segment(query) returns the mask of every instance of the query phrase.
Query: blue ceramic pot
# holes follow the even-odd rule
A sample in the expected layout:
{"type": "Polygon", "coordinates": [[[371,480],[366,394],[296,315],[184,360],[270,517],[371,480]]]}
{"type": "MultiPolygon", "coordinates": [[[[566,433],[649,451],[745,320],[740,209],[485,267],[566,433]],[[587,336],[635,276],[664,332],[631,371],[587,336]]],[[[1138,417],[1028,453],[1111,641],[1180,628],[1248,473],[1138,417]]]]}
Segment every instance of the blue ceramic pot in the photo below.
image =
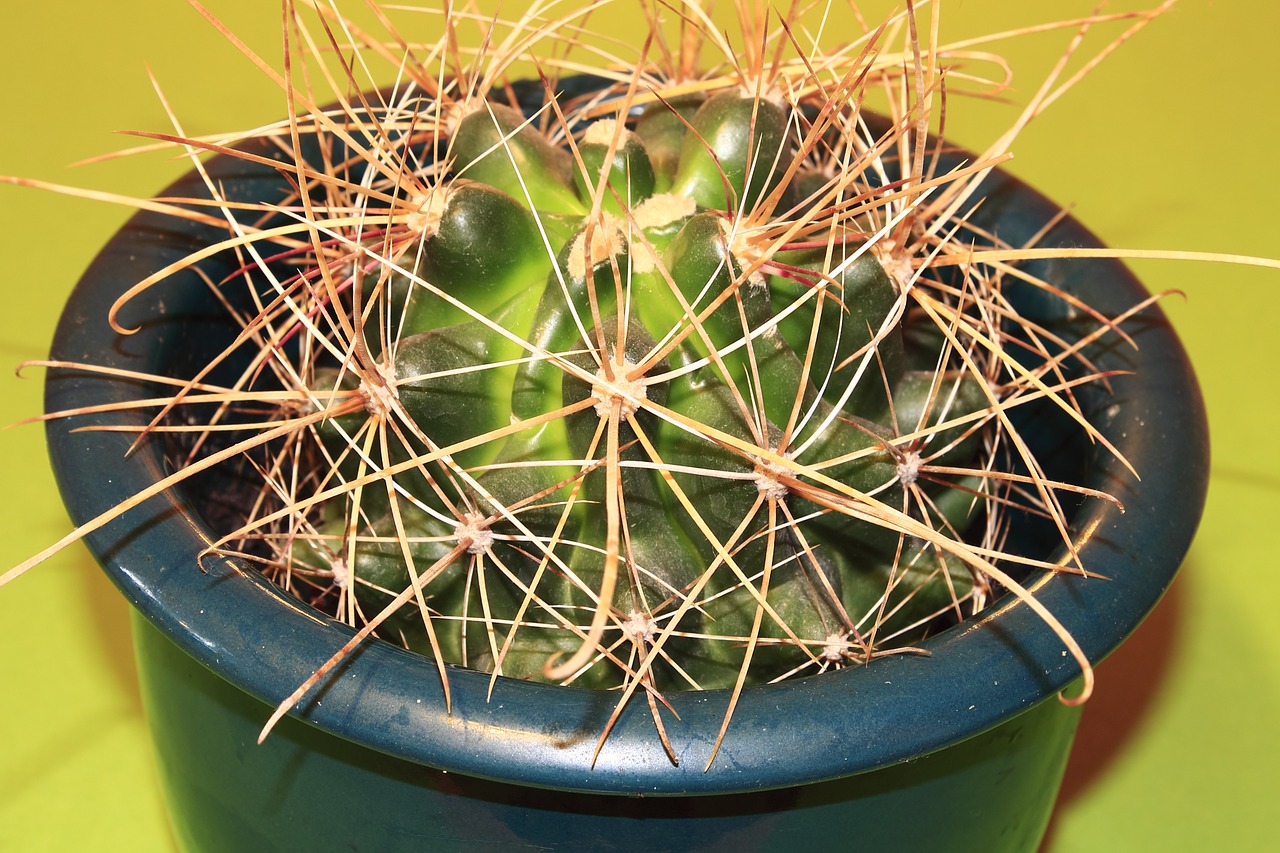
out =
{"type": "MultiPolygon", "coordinates": [[[[631,702],[593,767],[591,756],[614,695],[500,679],[490,698],[488,675],[452,670],[453,713],[446,713],[434,663],[382,642],[367,643],[260,746],[254,742],[271,709],[345,643],[352,631],[301,604],[232,559],[194,559],[211,540],[209,488],[197,485],[165,492],[85,541],[136,610],[135,636],[143,694],[176,833],[191,851],[488,849],[688,851],[798,849],[1033,850],[1045,828],[1078,716],[1055,698],[1080,675],[1061,644],[1031,609],[1011,598],[997,602],[983,617],[928,640],[929,656],[892,656],[865,666],[745,691],[722,749],[709,771],[704,768],[729,698],[721,690],[668,696],[679,718],[664,721],[681,764],[673,768],[659,744],[645,703],[631,702]]],[[[1085,412],[1142,476],[1141,483],[1049,411],[1032,412],[1022,426],[1060,477],[1115,494],[1127,511],[1087,498],[1070,508],[1083,562],[1110,581],[1048,574],[1027,582],[1096,663],[1134,630],[1172,582],[1199,519],[1206,487],[1208,447],[1201,397],[1182,348],[1159,310],[1151,307],[1126,326],[1139,350],[1109,340],[1089,352],[1099,370],[1118,371],[1111,395],[1083,392],[1085,412]]],[[[106,324],[107,309],[126,287],[220,236],[214,229],[140,212],[103,250],[78,284],[59,326],[51,357],[151,372],[194,367],[222,347],[229,329],[207,285],[192,271],[177,274],[156,289],[150,311],[131,306],[121,321],[142,331],[120,338],[106,324]]],[[[122,419],[117,413],[50,423],[48,442],[72,519],[83,523],[169,473],[163,446],[154,441],[126,459],[130,435],[72,429],[122,419]]],[[[1029,264],[1105,314],[1118,314],[1146,296],[1140,284],[1116,261],[1029,264]]],[[[1028,240],[1059,212],[1057,207],[1010,177],[994,173],[987,182],[981,222],[1012,244],[1028,240]]],[[[49,411],[151,396],[146,386],[60,369],[47,378],[49,411]]],[[[272,169],[219,158],[208,167],[232,198],[279,200],[285,187],[272,169]]],[[[1067,329],[1066,311],[1029,291],[1013,295],[1023,312],[1067,329]]],[[[1030,524],[1017,534],[1022,547],[1051,560],[1061,555],[1052,533],[1030,524]]],[[[1077,222],[1064,218],[1039,245],[1098,245],[1077,222]]],[[[217,282],[240,265],[233,257],[213,257],[201,266],[217,282]]],[[[170,197],[204,193],[194,175],[165,191],[170,197]]]]}

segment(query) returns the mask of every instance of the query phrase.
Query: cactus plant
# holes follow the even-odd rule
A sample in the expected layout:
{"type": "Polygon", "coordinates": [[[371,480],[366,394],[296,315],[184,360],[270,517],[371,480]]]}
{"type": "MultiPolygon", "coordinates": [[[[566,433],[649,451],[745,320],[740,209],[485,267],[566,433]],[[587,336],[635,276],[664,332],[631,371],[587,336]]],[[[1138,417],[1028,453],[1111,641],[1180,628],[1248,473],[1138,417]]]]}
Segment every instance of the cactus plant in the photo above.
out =
{"type": "MultiPolygon", "coordinates": [[[[945,52],[921,42],[913,7],[837,50],[797,51],[796,19],[753,18],[744,3],[741,63],[695,4],[681,6],[678,47],[669,49],[658,27],[622,71],[605,64],[594,78],[563,76],[553,62],[535,82],[511,82],[506,65],[533,44],[553,58],[557,31],[580,36],[581,12],[561,13],[540,5],[470,59],[455,47],[464,12],[446,20],[447,34],[407,71],[408,84],[326,107],[293,89],[294,113],[245,148],[169,135],[165,140],[276,166],[292,185],[282,199],[172,211],[194,221],[226,220],[228,239],[182,264],[216,251],[240,253],[240,274],[217,286],[240,333],[162,404],[149,432],[189,462],[158,489],[232,460],[253,484],[243,512],[212,550],[244,556],[280,585],[359,631],[279,707],[282,713],[371,634],[436,658],[501,675],[618,691],[617,709],[641,695],[656,711],[669,690],[748,686],[905,652],[1009,590],[1040,612],[1090,679],[1089,664],[1068,633],[1021,586],[1025,570],[1087,571],[1087,565],[1047,566],[1002,546],[1013,519],[1038,514],[1071,546],[1062,495],[1106,496],[1050,478],[1017,431],[1019,410],[1039,406],[1067,411],[1096,440],[1073,398],[1082,384],[1104,382],[1080,352],[1124,321],[1075,306],[1096,328],[1072,339],[1011,308],[1007,288],[1038,287],[1049,300],[1072,298],[1012,264],[1038,254],[967,224],[969,196],[1006,153],[1007,140],[968,160],[927,135],[940,105],[945,52]],[[882,119],[863,109],[876,87],[897,91],[882,119]],[[719,64],[699,66],[699,39],[722,46],[719,64]]],[[[162,270],[125,294],[108,320],[127,334],[123,313],[171,270],[162,270]]],[[[374,54],[382,47],[324,7],[325,33],[345,32],[374,54]]],[[[338,91],[363,88],[351,70],[338,91]]]]}

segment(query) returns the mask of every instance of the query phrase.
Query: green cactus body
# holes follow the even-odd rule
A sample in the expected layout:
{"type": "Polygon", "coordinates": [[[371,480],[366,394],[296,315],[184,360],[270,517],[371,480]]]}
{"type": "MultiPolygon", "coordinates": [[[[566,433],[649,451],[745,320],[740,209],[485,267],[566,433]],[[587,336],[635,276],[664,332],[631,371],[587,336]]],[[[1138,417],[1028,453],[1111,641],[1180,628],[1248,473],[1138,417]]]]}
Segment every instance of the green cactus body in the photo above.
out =
{"type": "Polygon", "coordinates": [[[603,209],[616,215],[637,207],[654,193],[656,178],[654,169],[644,145],[633,131],[623,128],[614,143],[616,121],[601,121],[592,125],[577,150],[586,169],[575,173],[575,183],[582,198],[590,199],[596,188],[596,183],[602,175],[606,175],[606,188],[602,197],[603,209]]]}
{"type": "Polygon", "coordinates": [[[543,213],[582,216],[586,211],[576,191],[569,153],[550,144],[528,121],[522,112],[501,104],[490,103],[470,112],[460,120],[452,138],[452,152],[459,175],[495,188],[543,213]]]}
{"type": "Polygon", "coordinates": [[[674,179],[689,124],[706,99],[702,93],[691,93],[663,102],[656,102],[647,106],[635,121],[635,132],[642,142],[655,172],[655,192],[668,192],[674,179]]]}
{"type": "MultiPolygon", "coordinates": [[[[426,285],[409,287],[411,295],[400,335],[404,336],[473,319],[473,315],[430,291],[426,284],[451,296],[477,313],[487,316],[503,305],[526,295],[529,282],[545,277],[550,266],[541,240],[539,225],[532,213],[508,194],[487,185],[461,180],[453,182],[439,195],[441,211],[415,255],[416,274],[426,285]]],[[[428,206],[437,203],[435,197],[427,202],[428,206]]],[[[544,227],[557,224],[550,219],[544,227]]],[[[564,239],[559,233],[551,239],[564,239]]]]}
{"type": "Polygon", "coordinates": [[[689,133],[685,135],[677,168],[672,184],[672,192],[690,196],[703,207],[744,211],[749,211],[779,185],[790,162],[787,113],[780,105],[767,98],[757,98],[742,92],[730,90],[714,95],[702,104],[691,120],[689,133]]]}
{"type": "Polygon", "coordinates": [[[895,323],[881,333],[880,325],[893,314],[900,293],[870,252],[855,256],[856,245],[836,242],[830,249],[822,248],[784,254],[779,259],[798,271],[794,277],[772,276],[769,283],[774,311],[780,314],[796,303],[798,309],[790,312],[777,325],[792,352],[806,353],[815,321],[826,331],[814,337],[810,374],[820,384],[824,398],[836,406],[864,357],[867,363],[852,395],[843,404],[850,410],[877,417],[889,408],[885,388],[896,383],[904,370],[904,355],[901,324],[895,323]],[[806,290],[820,289],[822,294],[805,299],[806,290]]]}
{"type": "MultiPolygon", "coordinates": [[[[448,146],[454,175],[441,176],[444,202],[424,205],[412,283],[401,282],[401,339],[373,358],[386,365],[396,399],[319,428],[334,456],[351,441],[332,437],[394,422],[409,437],[386,462],[399,466],[393,483],[427,510],[402,502],[417,570],[449,554],[451,537],[469,547],[423,591],[440,651],[449,659],[518,677],[544,677],[549,666],[593,645],[565,681],[602,688],[626,682],[655,647],[661,657],[646,674],[667,687],[733,685],[750,655],[752,681],[867,654],[878,634],[913,642],[947,619],[976,587],[968,567],[884,520],[897,511],[956,536],[982,514],[981,479],[933,482],[920,467],[977,465],[987,391],[953,366],[936,378],[919,367],[947,360],[944,340],[905,330],[902,293],[848,224],[767,253],[773,200],[813,192],[786,186],[795,121],[783,104],[734,90],[650,105],[638,116],[603,121],[576,141],[580,162],[539,134],[517,110],[494,103],[460,119],[448,146]],[[592,195],[604,180],[600,217],[588,220],[592,195]]],[[[360,605],[375,611],[411,581],[384,494],[366,506],[378,516],[353,552],[360,605]]],[[[421,648],[425,620],[413,613],[382,631],[421,648]]]]}

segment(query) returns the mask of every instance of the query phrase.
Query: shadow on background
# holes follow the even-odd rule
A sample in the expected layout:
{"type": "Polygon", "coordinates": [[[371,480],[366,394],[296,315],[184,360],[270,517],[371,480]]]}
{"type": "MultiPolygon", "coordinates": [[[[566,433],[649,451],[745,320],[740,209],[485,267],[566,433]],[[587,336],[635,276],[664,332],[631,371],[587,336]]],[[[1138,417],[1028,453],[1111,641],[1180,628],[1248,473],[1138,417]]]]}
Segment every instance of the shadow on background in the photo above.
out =
{"type": "Polygon", "coordinates": [[[1058,819],[1099,780],[1137,734],[1158,700],[1178,653],[1179,630],[1184,617],[1185,564],[1177,579],[1154,610],[1127,641],[1097,668],[1097,690],[1085,706],[1051,821],[1041,847],[1041,853],[1051,853],[1058,819]]]}
{"type": "MultiPolygon", "coordinates": [[[[82,547],[78,547],[82,555],[77,560],[77,573],[82,579],[81,589],[90,603],[88,610],[92,615],[94,631],[98,638],[103,664],[109,668],[113,677],[120,685],[121,694],[127,699],[127,714],[138,719],[141,725],[146,725],[134,648],[130,617],[132,607],[92,557],[82,547]]],[[[168,812],[161,794],[160,782],[153,762],[150,789],[138,791],[136,795],[154,797],[161,811],[168,812]]],[[[163,847],[156,849],[175,853],[179,850],[171,822],[166,818],[164,822],[163,847]]]]}
{"type": "Polygon", "coordinates": [[[87,601],[85,610],[92,615],[94,631],[100,644],[99,651],[104,665],[109,667],[121,687],[121,693],[128,698],[130,711],[139,717],[143,715],[129,619],[130,605],[90,555],[81,546],[76,546],[81,553],[76,559],[76,571],[81,580],[80,586],[87,601]]]}

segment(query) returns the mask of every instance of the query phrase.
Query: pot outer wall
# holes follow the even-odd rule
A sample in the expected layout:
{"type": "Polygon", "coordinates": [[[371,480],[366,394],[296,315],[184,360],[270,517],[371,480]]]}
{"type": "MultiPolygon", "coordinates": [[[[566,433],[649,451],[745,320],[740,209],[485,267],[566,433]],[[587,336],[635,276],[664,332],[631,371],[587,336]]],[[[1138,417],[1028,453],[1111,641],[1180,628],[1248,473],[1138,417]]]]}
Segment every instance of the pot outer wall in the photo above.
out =
{"type": "MultiPolygon", "coordinates": [[[[259,747],[255,739],[270,710],[351,635],[230,560],[193,561],[209,539],[200,484],[166,493],[85,539],[88,546],[138,611],[135,634],[143,693],[177,833],[188,850],[391,850],[404,849],[743,850],[788,849],[811,840],[842,849],[1033,850],[1044,831],[1078,715],[1052,698],[1080,674],[1059,643],[1027,607],[1004,600],[982,618],[928,640],[932,658],[893,656],[868,666],[745,692],[720,758],[702,771],[728,698],[720,691],[672,696],[681,720],[667,722],[682,765],[673,769],[658,748],[646,707],[632,702],[593,768],[588,760],[612,700],[588,692],[501,680],[487,702],[488,677],[452,671],[453,714],[442,714],[438,674],[429,662],[383,643],[371,643],[259,747]]],[[[1152,307],[1128,325],[1139,351],[1109,341],[1090,353],[1100,369],[1137,370],[1140,380],[1116,376],[1111,397],[1082,393],[1084,409],[1142,474],[1143,484],[1076,437],[1065,420],[1040,410],[1027,415],[1041,457],[1056,462],[1050,475],[1110,491],[1126,504],[1123,516],[1098,501],[1080,501],[1072,521],[1086,563],[1110,582],[1048,575],[1028,581],[1096,663],[1133,631],[1171,582],[1199,518],[1207,480],[1207,434],[1199,393],[1184,354],[1162,314],[1152,307]]],[[[195,226],[140,213],[105,249],[83,278],[62,319],[52,357],[135,368],[202,363],[227,327],[197,276],[178,276],[155,291],[156,310],[128,307],[120,320],[143,327],[134,337],[116,337],[105,326],[106,310],[123,289],[218,235],[195,226]]],[[[125,462],[126,435],[70,431],[102,416],[49,424],[51,454],[70,514],[82,524],[168,472],[162,447],[148,446],[125,462]]],[[[1059,212],[1054,204],[998,173],[988,183],[982,221],[1014,245],[1028,239],[1059,212]]],[[[1120,313],[1146,294],[1118,262],[1044,263],[1030,270],[1064,282],[1104,313],[1120,313]]],[[[147,388],[77,371],[54,371],[47,384],[47,410],[150,395],[147,388]]],[[[273,172],[221,160],[209,166],[233,198],[271,199],[283,191],[273,172]]],[[[1060,307],[1023,288],[1019,310],[1067,333],[1075,320],[1060,307]]],[[[1097,245],[1087,230],[1066,218],[1040,244],[1097,245]]],[[[1018,536],[1026,553],[1053,556],[1055,534],[1028,524],[1018,536]]],[[[215,281],[235,269],[234,260],[214,258],[205,269],[215,281]]],[[[190,178],[166,195],[195,194],[200,182],[190,178]]]]}
{"type": "Polygon", "coordinates": [[[915,761],[835,780],[760,792],[679,797],[630,797],[540,789],[449,773],[371,750],[289,717],[260,746],[255,742],[270,708],[200,664],[135,611],[133,622],[141,689],[175,833],[186,851],[457,851],[498,850],[729,853],[811,850],[921,851],[1035,851],[1046,828],[1080,713],[1052,698],[986,732],[915,761]]]}

